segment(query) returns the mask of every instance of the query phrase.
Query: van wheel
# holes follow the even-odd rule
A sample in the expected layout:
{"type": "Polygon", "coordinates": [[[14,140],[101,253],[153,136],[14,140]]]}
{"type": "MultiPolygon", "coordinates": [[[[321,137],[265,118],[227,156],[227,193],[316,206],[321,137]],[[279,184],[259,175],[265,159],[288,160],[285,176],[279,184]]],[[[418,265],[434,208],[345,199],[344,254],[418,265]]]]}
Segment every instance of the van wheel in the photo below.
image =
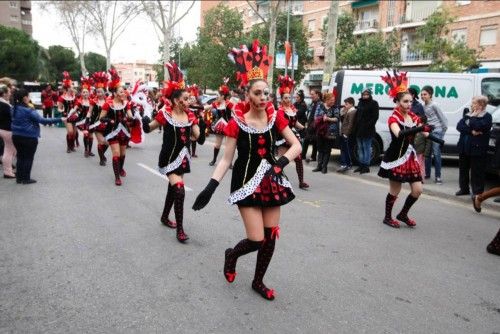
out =
{"type": "MultiPolygon", "coordinates": [[[[382,151],[380,142],[375,138],[372,141],[371,149],[372,148],[370,165],[376,165],[380,164],[381,160],[381,155],[382,151]]],[[[357,150],[357,143],[355,139],[354,138],[351,152],[351,156],[353,159],[353,163],[358,164],[359,162],[357,150]]]]}

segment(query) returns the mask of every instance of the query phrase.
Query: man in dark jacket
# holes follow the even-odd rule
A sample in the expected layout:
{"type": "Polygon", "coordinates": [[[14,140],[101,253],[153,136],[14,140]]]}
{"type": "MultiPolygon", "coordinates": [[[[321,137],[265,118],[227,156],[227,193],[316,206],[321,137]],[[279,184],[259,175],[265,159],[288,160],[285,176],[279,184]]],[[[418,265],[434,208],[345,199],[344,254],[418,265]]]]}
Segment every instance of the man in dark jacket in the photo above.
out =
{"type": "Polygon", "coordinates": [[[309,145],[312,145],[312,150],[311,159],[306,159],[306,162],[312,161],[316,161],[317,151],[317,142],[315,126],[315,114],[319,111],[322,104],[322,96],[321,91],[314,89],[311,92],[311,96],[312,102],[309,108],[307,116],[307,122],[304,141],[303,140],[302,158],[305,159],[306,155],[309,145]]]}
{"type": "Polygon", "coordinates": [[[359,167],[353,171],[361,174],[370,172],[369,167],[371,159],[372,149],[371,150],[372,141],[375,136],[375,125],[379,117],[379,106],[377,101],[373,100],[371,90],[366,88],[362,93],[361,99],[359,101],[356,114],[355,129],[359,167]]]}

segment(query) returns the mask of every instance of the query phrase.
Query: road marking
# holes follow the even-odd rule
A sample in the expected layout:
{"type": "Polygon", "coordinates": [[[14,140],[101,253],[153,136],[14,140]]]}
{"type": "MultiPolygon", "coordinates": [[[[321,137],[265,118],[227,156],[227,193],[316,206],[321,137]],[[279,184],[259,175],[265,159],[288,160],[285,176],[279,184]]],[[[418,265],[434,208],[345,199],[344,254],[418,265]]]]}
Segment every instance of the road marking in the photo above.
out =
{"type": "Polygon", "coordinates": [[[312,201],[302,200],[298,198],[296,198],[299,202],[312,206],[316,208],[320,208],[321,207],[320,203],[326,201],[324,200],[316,200],[312,201]]]}
{"type": "MultiPolygon", "coordinates": [[[[137,165],[143,168],[151,173],[160,177],[168,181],[168,178],[164,175],[163,175],[156,170],[146,165],[141,163],[137,163],[137,165]]],[[[189,187],[185,186],[184,187],[186,191],[193,191],[193,189],[189,187]]]]}

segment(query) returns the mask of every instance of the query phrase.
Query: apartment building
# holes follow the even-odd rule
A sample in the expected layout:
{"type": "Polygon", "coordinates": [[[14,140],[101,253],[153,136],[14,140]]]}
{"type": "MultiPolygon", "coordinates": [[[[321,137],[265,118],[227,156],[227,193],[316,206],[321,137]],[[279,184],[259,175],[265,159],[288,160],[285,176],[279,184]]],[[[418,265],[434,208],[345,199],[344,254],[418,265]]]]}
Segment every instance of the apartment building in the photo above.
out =
{"type": "MultiPolygon", "coordinates": [[[[388,33],[394,30],[399,31],[401,38],[401,44],[400,55],[402,68],[408,70],[425,71],[431,60],[429,56],[415,50],[415,45],[417,41],[416,29],[425,24],[425,20],[441,6],[448,8],[456,18],[456,22],[450,25],[450,38],[465,41],[470,48],[484,48],[481,57],[481,71],[500,71],[500,46],[498,32],[500,21],[500,1],[490,0],[476,0],[472,1],[456,0],[437,0],[433,1],[417,0],[409,0],[405,1],[397,0],[351,0],[349,1],[339,1],[339,12],[351,12],[356,21],[355,35],[374,33],[380,31],[388,33]]],[[[325,0],[282,0],[281,4],[283,12],[287,10],[289,1],[292,15],[301,17],[304,25],[310,34],[309,41],[309,50],[314,62],[309,66],[309,72],[306,76],[304,82],[310,86],[316,86],[321,84],[324,62],[324,49],[321,31],[329,9],[330,1],[325,0]]],[[[200,22],[202,26],[205,12],[222,2],[229,7],[237,9],[243,17],[245,31],[262,21],[249,6],[247,1],[220,1],[202,0],[200,22]]],[[[258,0],[252,2],[264,18],[268,17],[269,0],[258,0]]]]}
{"type": "Polygon", "coordinates": [[[148,82],[157,81],[157,74],[154,68],[154,64],[149,64],[144,60],[137,60],[136,62],[130,63],[120,63],[112,64],[118,73],[121,78],[121,82],[126,85],[134,85],[137,80],[148,82]]]}
{"type": "Polygon", "coordinates": [[[31,0],[25,0],[21,1],[0,1],[0,25],[15,28],[24,31],[31,36],[33,31],[32,26],[31,4],[31,0]]]}

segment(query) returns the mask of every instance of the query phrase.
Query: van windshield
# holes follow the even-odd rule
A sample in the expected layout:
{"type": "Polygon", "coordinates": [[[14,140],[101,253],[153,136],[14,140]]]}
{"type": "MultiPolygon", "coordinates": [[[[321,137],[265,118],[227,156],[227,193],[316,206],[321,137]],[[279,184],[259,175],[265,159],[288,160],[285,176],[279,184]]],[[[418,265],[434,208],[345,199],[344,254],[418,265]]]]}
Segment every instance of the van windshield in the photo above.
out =
{"type": "Polygon", "coordinates": [[[487,96],[489,105],[498,106],[500,105],[500,78],[484,78],[481,83],[481,91],[482,95],[487,96]]]}

